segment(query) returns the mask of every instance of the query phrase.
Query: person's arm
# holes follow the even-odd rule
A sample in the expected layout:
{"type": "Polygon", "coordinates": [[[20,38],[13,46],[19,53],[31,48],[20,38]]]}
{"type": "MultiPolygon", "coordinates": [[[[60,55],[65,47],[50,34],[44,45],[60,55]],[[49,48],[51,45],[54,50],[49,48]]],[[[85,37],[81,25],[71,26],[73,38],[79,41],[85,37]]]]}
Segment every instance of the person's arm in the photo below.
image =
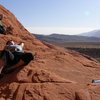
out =
{"type": "Polygon", "coordinates": [[[12,52],[16,50],[14,49],[16,49],[14,45],[6,45],[4,49],[7,50],[11,51],[12,52]]]}

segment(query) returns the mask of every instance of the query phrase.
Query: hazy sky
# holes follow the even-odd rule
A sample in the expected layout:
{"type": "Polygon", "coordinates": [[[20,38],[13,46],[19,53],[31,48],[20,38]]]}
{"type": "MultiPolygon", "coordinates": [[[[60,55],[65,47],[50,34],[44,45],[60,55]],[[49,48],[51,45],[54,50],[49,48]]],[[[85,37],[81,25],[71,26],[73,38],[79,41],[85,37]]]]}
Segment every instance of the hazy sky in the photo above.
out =
{"type": "Polygon", "coordinates": [[[78,34],[83,32],[90,31],[96,29],[100,29],[100,0],[0,0],[0,4],[7,8],[9,10],[13,13],[14,13],[17,18],[30,32],[42,34],[60,33],[69,34],[78,34]]]}

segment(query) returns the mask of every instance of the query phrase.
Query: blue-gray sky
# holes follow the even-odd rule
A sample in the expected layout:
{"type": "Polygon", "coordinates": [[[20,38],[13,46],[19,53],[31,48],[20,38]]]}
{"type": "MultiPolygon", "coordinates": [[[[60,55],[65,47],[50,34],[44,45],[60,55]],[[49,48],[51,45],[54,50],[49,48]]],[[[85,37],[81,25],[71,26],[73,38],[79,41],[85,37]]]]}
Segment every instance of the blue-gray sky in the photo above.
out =
{"type": "Polygon", "coordinates": [[[99,29],[100,27],[100,0],[0,0],[0,4],[2,5],[13,13],[17,18],[29,31],[33,33],[46,34],[56,33],[73,34],[77,34],[96,29],[99,29]]]}

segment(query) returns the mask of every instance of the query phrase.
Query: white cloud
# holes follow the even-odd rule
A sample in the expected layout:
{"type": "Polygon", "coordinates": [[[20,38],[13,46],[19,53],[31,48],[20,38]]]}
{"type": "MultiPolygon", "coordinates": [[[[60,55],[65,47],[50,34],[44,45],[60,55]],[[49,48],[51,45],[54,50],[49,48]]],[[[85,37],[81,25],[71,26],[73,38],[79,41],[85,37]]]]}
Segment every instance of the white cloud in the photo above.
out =
{"type": "Polygon", "coordinates": [[[72,27],[74,28],[68,27],[70,28],[66,27],[68,28],[64,27],[26,27],[31,33],[40,34],[45,34],[46,35],[54,33],[65,34],[73,35],[78,34],[85,32],[91,31],[96,29],[94,28],[86,28],[82,27],[84,28],[80,27],[79,28],[77,27],[72,27]]]}

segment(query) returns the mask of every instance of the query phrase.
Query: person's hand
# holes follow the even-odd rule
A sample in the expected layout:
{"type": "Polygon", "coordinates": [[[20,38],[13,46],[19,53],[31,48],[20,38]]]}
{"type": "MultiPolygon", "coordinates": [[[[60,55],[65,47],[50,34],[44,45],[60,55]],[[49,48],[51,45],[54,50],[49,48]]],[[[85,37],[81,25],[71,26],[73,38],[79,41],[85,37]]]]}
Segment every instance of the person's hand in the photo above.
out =
{"type": "Polygon", "coordinates": [[[21,43],[22,49],[24,47],[24,43],[21,43]]]}

